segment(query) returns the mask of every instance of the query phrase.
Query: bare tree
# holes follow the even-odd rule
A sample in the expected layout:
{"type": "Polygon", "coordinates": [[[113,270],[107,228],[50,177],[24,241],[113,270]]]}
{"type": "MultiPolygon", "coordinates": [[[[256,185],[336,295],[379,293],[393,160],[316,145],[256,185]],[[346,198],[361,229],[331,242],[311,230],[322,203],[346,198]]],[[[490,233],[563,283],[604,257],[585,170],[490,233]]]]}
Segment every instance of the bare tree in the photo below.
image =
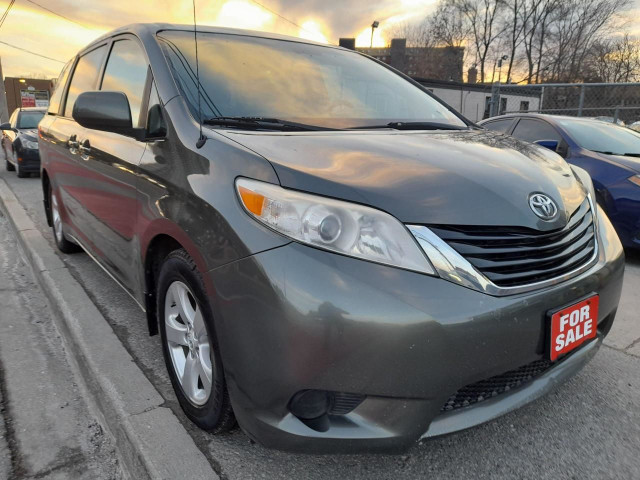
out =
{"type": "Polygon", "coordinates": [[[388,42],[394,38],[403,38],[407,40],[407,47],[432,47],[436,45],[436,42],[434,37],[429,30],[428,19],[425,19],[420,22],[415,22],[411,23],[407,22],[398,23],[389,28],[385,31],[385,35],[388,42]]]}
{"type": "Polygon", "coordinates": [[[619,38],[608,38],[596,41],[591,48],[587,62],[586,70],[589,81],[606,82],[631,82],[640,80],[640,41],[631,37],[627,33],[619,38]]]}
{"type": "MultiPolygon", "coordinates": [[[[525,51],[527,50],[526,45],[527,36],[531,27],[531,18],[536,12],[543,0],[505,0],[506,10],[503,20],[505,24],[504,29],[509,52],[509,60],[507,72],[507,82],[511,81],[511,77],[513,72],[514,64],[519,64],[522,59],[519,54],[521,45],[525,44],[525,51]]],[[[531,63],[527,54],[527,58],[529,65],[529,71],[531,71],[531,63]]]]}
{"type": "Polygon", "coordinates": [[[539,82],[542,65],[541,64],[546,43],[549,24],[553,19],[556,10],[560,0],[524,0],[520,9],[520,17],[523,28],[523,46],[528,70],[526,79],[528,83],[539,82]]]}
{"type": "Polygon", "coordinates": [[[554,18],[550,23],[546,46],[544,54],[549,60],[550,69],[549,79],[556,81],[574,82],[583,80],[585,61],[593,44],[611,34],[611,28],[616,15],[629,6],[630,0],[563,0],[554,11],[554,18]]]}
{"type": "Polygon", "coordinates": [[[466,18],[453,2],[449,1],[440,1],[435,10],[427,19],[424,23],[430,35],[438,46],[453,47],[463,47],[468,41],[471,31],[469,24],[466,18]]]}
{"type": "Polygon", "coordinates": [[[484,82],[486,75],[486,63],[493,45],[496,40],[502,33],[498,20],[505,6],[504,0],[445,0],[457,9],[464,17],[468,23],[471,34],[471,38],[480,70],[480,82],[484,82]]]}

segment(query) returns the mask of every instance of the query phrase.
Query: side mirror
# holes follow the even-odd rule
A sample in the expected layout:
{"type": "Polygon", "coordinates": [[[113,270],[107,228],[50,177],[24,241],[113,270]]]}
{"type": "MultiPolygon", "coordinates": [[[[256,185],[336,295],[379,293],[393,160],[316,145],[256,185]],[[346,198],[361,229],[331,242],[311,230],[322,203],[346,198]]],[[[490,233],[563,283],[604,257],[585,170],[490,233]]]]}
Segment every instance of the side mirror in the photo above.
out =
{"type": "Polygon", "coordinates": [[[535,142],[535,143],[541,146],[549,149],[555,152],[557,151],[559,144],[560,143],[556,140],[539,140],[535,142]]]}
{"type": "Polygon", "coordinates": [[[133,128],[132,123],[130,107],[127,97],[123,92],[103,91],[84,92],[78,96],[73,106],[72,117],[77,123],[86,128],[115,133],[135,138],[141,141],[145,139],[145,132],[143,128],[133,128]]]}
{"type": "Polygon", "coordinates": [[[0,124],[0,130],[12,130],[12,128],[9,121],[4,123],[0,124]]]}

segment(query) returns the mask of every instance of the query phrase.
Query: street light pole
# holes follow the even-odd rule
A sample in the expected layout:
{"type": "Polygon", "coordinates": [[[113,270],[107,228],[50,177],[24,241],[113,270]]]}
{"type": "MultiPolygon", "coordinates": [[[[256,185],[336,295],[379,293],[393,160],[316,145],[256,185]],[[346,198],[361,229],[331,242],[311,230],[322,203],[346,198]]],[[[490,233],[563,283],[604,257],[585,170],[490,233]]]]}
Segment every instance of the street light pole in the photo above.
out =
{"type": "Polygon", "coordinates": [[[371,40],[370,47],[373,48],[373,42],[374,30],[379,27],[379,21],[374,21],[371,26],[372,31],[371,34],[371,40]]]}

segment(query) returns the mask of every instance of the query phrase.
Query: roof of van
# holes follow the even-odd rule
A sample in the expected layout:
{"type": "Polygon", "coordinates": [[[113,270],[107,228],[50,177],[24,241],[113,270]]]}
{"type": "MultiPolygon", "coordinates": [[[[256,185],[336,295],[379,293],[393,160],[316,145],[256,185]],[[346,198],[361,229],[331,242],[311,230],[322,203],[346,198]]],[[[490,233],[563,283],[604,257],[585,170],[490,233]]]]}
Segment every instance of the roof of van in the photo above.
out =
{"type": "MultiPolygon", "coordinates": [[[[150,23],[136,23],[123,26],[108,32],[92,42],[91,45],[97,43],[115,35],[124,33],[143,34],[149,34],[154,35],[159,32],[168,30],[194,32],[194,26],[190,24],[150,23]]],[[[201,25],[197,25],[197,33],[213,33],[239,35],[290,41],[296,42],[336,48],[341,48],[337,46],[296,37],[260,31],[212,26],[201,25]]]]}

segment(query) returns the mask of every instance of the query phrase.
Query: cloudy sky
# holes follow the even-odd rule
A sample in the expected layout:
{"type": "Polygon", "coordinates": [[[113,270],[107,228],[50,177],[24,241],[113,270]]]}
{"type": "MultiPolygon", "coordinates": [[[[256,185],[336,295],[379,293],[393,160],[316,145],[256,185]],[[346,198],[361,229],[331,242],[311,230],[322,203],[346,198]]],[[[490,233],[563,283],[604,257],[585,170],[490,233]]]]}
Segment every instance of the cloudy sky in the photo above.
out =
{"type": "MultiPolygon", "coordinates": [[[[192,0],[17,0],[0,29],[0,49],[4,76],[23,76],[34,74],[55,77],[64,63],[91,40],[116,27],[133,22],[157,22],[190,23],[192,18],[192,0]],[[28,54],[6,45],[6,43],[33,51],[51,58],[47,59],[28,54]]],[[[355,36],[359,45],[368,45],[370,38],[370,24],[374,19],[380,21],[381,27],[376,33],[374,44],[385,44],[384,31],[398,24],[424,17],[434,6],[436,0],[196,0],[198,23],[264,30],[336,43],[340,36],[355,36]]],[[[0,16],[5,10],[10,0],[0,0],[0,16]]],[[[634,30],[640,31],[640,23],[634,30]]],[[[640,0],[635,1],[640,7],[640,0]]]]}

